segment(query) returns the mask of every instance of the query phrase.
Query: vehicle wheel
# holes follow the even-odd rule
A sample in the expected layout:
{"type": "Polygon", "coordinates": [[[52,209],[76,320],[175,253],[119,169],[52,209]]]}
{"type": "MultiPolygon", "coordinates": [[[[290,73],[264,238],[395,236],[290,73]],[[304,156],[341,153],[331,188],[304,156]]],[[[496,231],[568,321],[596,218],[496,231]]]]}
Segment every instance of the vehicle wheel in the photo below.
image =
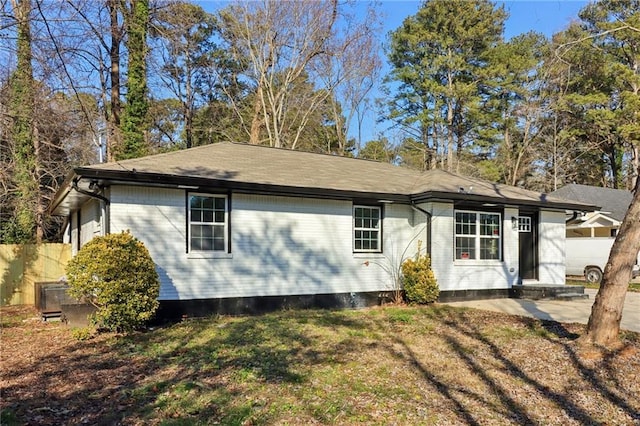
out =
{"type": "Polygon", "coordinates": [[[585,278],[587,282],[592,283],[599,283],[602,281],[603,275],[602,271],[599,268],[595,267],[590,267],[585,270],[585,278]]]}

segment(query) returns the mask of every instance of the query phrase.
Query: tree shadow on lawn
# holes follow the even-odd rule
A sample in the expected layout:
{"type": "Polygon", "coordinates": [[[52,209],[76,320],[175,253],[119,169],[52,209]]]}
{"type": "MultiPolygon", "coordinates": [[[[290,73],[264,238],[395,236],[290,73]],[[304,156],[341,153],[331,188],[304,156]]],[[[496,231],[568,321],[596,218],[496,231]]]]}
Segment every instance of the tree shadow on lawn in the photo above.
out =
{"type": "MultiPolygon", "coordinates": [[[[505,371],[519,379],[534,389],[545,398],[556,403],[572,418],[583,424],[594,424],[598,422],[587,412],[579,407],[564,394],[554,391],[548,386],[528,376],[520,367],[513,363],[495,343],[490,341],[472,322],[446,321],[446,324],[464,335],[473,339],[489,350],[505,371]]],[[[452,336],[445,337],[451,348],[455,351],[468,367],[472,371],[482,379],[499,397],[505,409],[509,410],[508,414],[511,419],[519,424],[533,425],[537,423],[527,412],[526,408],[522,406],[509,395],[509,390],[497,381],[486,374],[482,366],[471,357],[467,355],[468,351],[464,344],[452,336]]]]}
{"type": "MultiPolygon", "coordinates": [[[[4,411],[8,410],[17,420],[15,424],[57,425],[64,424],[113,424],[121,420],[116,407],[124,402],[118,397],[123,385],[134,383],[141,378],[134,364],[112,352],[109,346],[101,342],[94,345],[87,342],[76,342],[64,346],[58,351],[53,353],[45,349],[42,356],[28,355],[29,359],[21,363],[22,368],[11,371],[4,371],[0,374],[2,399],[0,405],[4,411]],[[7,382],[14,383],[6,386],[7,382]]],[[[53,346],[60,342],[57,339],[48,343],[53,346]]]]}
{"type": "MultiPolygon", "coordinates": [[[[269,401],[260,401],[261,386],[305,387],[315,387],[314,370],[320,368],[342,374],[344,364],[365,362],[368,349],[382,350],[402,370],[415,371],[415,385],[428,391],[423,404],[430,404],[433,398],[451,406],[449,414],[465,424],[484,424],[483,413],[517,424],[536,424],[540,421],[529,411],[536,408],[519,401],[510,391],[509,384],[500,381],[496,368],[514,377],[528,389],[564,411],[568,417],[581,424],[596,424],[600,421],[571,397],[534,378],[510,358],[510,354],[482,329],[482,318],[463,310],[434,305],[420,308],[407,307],[362,311],[286,311],[259,316],[186,321],[158,330],[121,337],[116,340],[102,339],[68,344],[61,351],[22,365],[34,374],[24,375],[22,370],[0,372],[4,408],[9,408],[23,424],[105,424],[185,421],[240,424],[269,412],[269,401]],[[494,396],[475,388],[467,388],[451,379],[451,371],[443,371],[442,366],[431,362],[429,353],[421,353],[420,340],[436,340],[448,348],[447,355],[456,358],[452,368],[461,370],[453,374],[470,374],[494,396]],[[485,357],[475,355],[479,352],[490,355],[498,367],[488,365],[485,357]]],[[[556,339],[551,333],[540,337],[562,347],[582,379],[633,419],[640,418],[638,411],[629,402],[633,395],[622,396],[579,359],[567,338],[556,339]]],[[[505,326],[518,325],[528,333],[545,325],[528,318],[513,319],[505,326]]],[[[316,421],[332,422],[318,416],[300,399],[294,403],[316,421]]],[[[332,389],[319,388],[314,391],[329,398],[338,397],[332,389]]],[[[348,392],[362,392],[347,385],[348,392]]],[[[569,340],[574,335],[565,330],[569,340]]]]}
{"type": "Polygon", "coordinates": [[[298,385],[308,381],[307,372],[316,365],[337,365],[358,349],[357,338],[342,338],[323,347],[314,346],[314,334],[305,332],[305,323],[314,326],[316,331],[331,333],[335,328],[362,329],[361,323],[338,312],[322,311],[292,311],[291,320],[286,312],[257,316],[186,321],[153,331],[109,338],[104,336],[88,341],[76,341],[65,335],[66,345],[59,346],[59,350],[34,357],[21,368],[0,372],[1,408],[17,419],[16,424],[106,424],[145,422],[160,419],[182,418],[207,422],[218,421],[224,424],[239,424],[255,413],[254,407],[235,403],[243,399],[237,384],[258,382],[271,384],[298,385]],[[26,369],[33,374],[24,374],[26,369]]]}
{"type": "MultiPolygon", "coordinates": [[[[478,377],[497,395],[502,405],[495,408],[496,413],[503,412],[510,420],[519,424],[538,424],[538,420],[531,418],[526,408],[520,404],[511,396],[508,388],[486,373],[486,368],[470,355],[473,351],[469,344],[465,345],[460,338],[460,334],[479,344],[491,353],[503,370],[531,388],[544,398],[561,408],[568,416],[581,424],[597,424],[602,423],[589,412],[577,405],[568,394],[554,390],[549,386],[530,376],[519,366],[510,360],[507,353],[487,336],[473,319],[465,320],[464,314],[456,318],[444,320],[444,324],[458,333],[447,333],[444,337],[450,347],[474,374],[478,377]]],[[[580,335],[568,331],[563,324],[552,321],[541,321],[528,318],[521,318],[521,322],[531,331],[548,341],[563,348],[574,368],[587,383],[602,396],[635,420],[640,420],[640,412],[614,391],[616,381],[613,386],[608,386],[598,375],[596,370],[585,365],[576,353],[575,346],[570,343],[580,335]],[[538,331],[540,327],[548,333],[546,336],[538,331]]],[[[479,424],[479,419],[469,418],[470,414],[462,411],[463,418],[468,424],[479,424]]],[[[428,373],[416,360],[415,365],[428,377],[428,373]]],[[[615,373],[609,369],[607,376],[615,378],[615,373]]],[[[476,398],[483,398],[480,394],[476,398]]]]}
{"type": "MultiPolygon", "coordinates": [[[[615,352],[608,352],[604,354],[604,358],[601,364],[606,373],[608,378],[613,382],[611,386],[607,386],[599,377],[595,368],[591,368],[583,361],[578,353],[576,346],[562,340],[552,339],[548,336],[541,335],[548,341],[562,348],[580,376],[603,396],[633,418],[640,420],[640,410],[632,408],[626,400],[615,392],[624,392],[624,388],[612,366],[612,361],[618,354],[615,352]]],[[[528,323],[531,329],[535,329],[538,322],[544,330],[561,339],[566,339],[573,340],[577,339],[580,335],[569,331],[563,323],[547,320],[537,320],[529,319],[528,323]]],[[[638,341],[637,334],[629,333],[627,340],[632,341],[638,341]]],[[[638,395],[633,395],[629,392],[628,399],[637,398],[638,395]]]]}
{"type": "Polygon", "coordinates": [[[168,409],[158,393],[173,393],[172,388],[184,384],[198,388],[194,395],[203,396],[205,400],[198,401],[191,407],[183,407],[183,415],[193,411],[194,418],[209,421],[217,420],[225,424],[240,424],[255,413],[253,403],[237,406],[238,384],[246,384],[251,387],[256,383],[298,385],[308,381],[308,370],[315,365],[341,362],[341,357],[355,349],[352,342],[339,341],[318,351],[314,344],[313,337],[303,331],[306,323],[328,327],[359,327],[358,322],[332,316],[328,311],[292,311],[292,316],[288,321],[286,312],[265,315],[202,320],[190,320],[171,326],[163,333],[149,333],[126,337],[116,344],[117,351],[141,354],[154,360],[150,373],[162,380],[154,384],[147,382],[130,393],[139,407],[137,415],[144,417],[159,409],[165,411],[164,415],[171,415],[168,411],[180,409],[175,407],[168,409]],[[174,335],[170,343],[165,340],[167,330],[174,335]]]}

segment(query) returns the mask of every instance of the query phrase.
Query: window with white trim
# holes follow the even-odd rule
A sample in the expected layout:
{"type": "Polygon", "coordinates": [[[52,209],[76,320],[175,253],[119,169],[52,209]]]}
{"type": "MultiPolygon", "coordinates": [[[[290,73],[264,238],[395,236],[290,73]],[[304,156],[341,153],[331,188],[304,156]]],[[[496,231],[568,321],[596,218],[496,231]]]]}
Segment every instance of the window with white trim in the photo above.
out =
{"type": "Polygon", "coordinates": [[[374,206],[353,206],[353,213],[354,244],[353,246],[354,252],[381,252],[381,208],[374,206]]]}
{"type": "Polygon", "coordinates": [[[518,219],[518,231],[520,232],[527,233],[532,231],[531,218],[532,217],[523,216],[519,216],[518,219]]]}
{"type": "Polygon", "coordinates": [[[195,194],[189,194],[189,252],[227,252],[228,248],[228,203],[227,196],[223,195],[195,194]]]}
{"type": "Polygon", "coordinates": [[[466,211],[455,211],[455,260],[501,260],[501,214],[497,213],[466,211]]]}

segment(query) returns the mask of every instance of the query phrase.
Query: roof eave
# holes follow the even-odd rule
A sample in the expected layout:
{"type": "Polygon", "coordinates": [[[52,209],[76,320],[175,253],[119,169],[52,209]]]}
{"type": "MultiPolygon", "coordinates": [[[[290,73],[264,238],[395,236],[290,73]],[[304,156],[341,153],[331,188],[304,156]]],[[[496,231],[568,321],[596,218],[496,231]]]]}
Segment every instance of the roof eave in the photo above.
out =
{"type": "Polygon", "coordinates": [[[47,210],[48,214],[55,216],[60,215],[56,213],[60,205],[73,189],[73,182],[77,177],[76,171],[72,170],[65,178],[65,179],[56,192],[47,210]]]}
{"type": "Polygon", "coordinates": [[[493,204],[508,206],[521,206],[543,208],[555,210],[595,211],[600,207],[579,203],[549,201],[544,199],[538,201],[516,198],[511,198],[473,194],[438,191],[429,191],[411,196],[412,202],[419,202],[445,200],[458,201],[464,201],[472,203],[493,204]]]}
{"type": "Polygon", "coordinates": [[[216,189],[231,190],[236,192],[280,196],[288,196],[353,200],[370,200],[405,204],[429,201],[460,201],[484,204],[494,204],[506,206],[524,206],[556,210],[595,211],[600,207],[581,203],[549,201],[542,194],[540,200],[533,200],[441,191],[427,191],[416,194],[400,194],[396,193],[347,190],[311,187],[299,187],[288,185],[246,182],[222,179],[154,173],[145,173],[132,170],[107,170],[89,167],[78,167],[67,178],[54,198],[49,211],[54,214],[62,202],[73,189],[72,184],[74,179],[83,178],[98,180],[102,184],[121,184],[169,187],[198,190],[216,189]]]}
{"type": "Polygon", "coordinates": [[[383,192],[332,189],[330,188],[300,187],[289,185],[284,185],[235,181],[234,180],[152,173],[145,173],[130,171],[105,170],[90,168],[80,168],[75,170],[78,177],[97,180],[101,185],[118,184],[170,187],[183,189],[206,190],[214,188],[218,190],[232,190],[239,193],[249,193],[265,195],[339,199],[385,201],[408,204],[411,200],[408,195],[383,192]]]}

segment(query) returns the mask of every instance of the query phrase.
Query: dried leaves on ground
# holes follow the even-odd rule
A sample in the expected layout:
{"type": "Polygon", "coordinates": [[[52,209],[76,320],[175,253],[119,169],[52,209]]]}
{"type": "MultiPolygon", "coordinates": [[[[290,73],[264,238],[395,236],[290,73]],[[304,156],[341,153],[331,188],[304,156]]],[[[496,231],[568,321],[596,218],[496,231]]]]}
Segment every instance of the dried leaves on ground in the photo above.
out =
{"type": "Polygon", "coordinates": [[[627,332],[623,337],[625,348],[616,352],[580,350],[574,342],[585,326],[542,321],[500,314],[435,305],[424,307],[389,307],[352,311],[285,311],[254,317],[220,317],[189,321],[126,336],[100,335],[87,341],[74,338],[70,329],[61,323],[38,321],[35,311],[25,308],[3,308],[0,362],[2,424],[56,425],[61,424],[249,424],[462,424],[627,425],[640,423],[640,335],[627,332]]]}

